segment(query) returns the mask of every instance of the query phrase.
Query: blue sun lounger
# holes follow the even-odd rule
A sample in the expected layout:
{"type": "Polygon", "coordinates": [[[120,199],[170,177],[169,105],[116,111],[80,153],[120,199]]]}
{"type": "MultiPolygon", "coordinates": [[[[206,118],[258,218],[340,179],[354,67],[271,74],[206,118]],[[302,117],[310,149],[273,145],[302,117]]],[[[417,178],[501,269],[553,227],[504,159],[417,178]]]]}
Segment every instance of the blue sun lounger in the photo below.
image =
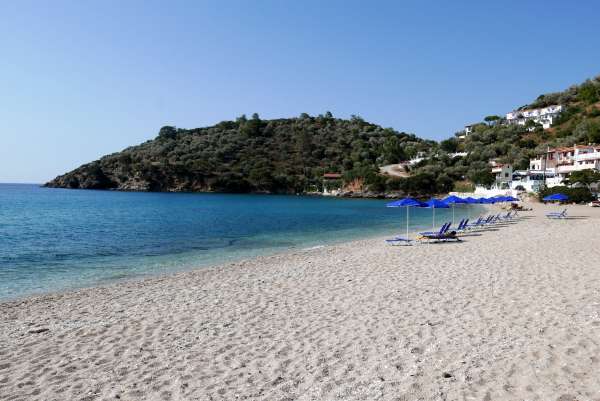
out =
{"type": "Polygon", "coordinates": [[[415,240],[401,237],[395,237],[397,238],[390,239],[386,239],[385,242],[391,245],[411,245],[409,244],[415,240]]]}
{"type": "Polygon", "coordinates": [[[460,233],[465,232],[468,228],[469,219],[463,219],[459,224],[456,230],[456,231],[460,233]]]}
{"type": "Polygon", "coordinates": [[[547,218],[554,219],[563,219],[567,217],[567,209],[565,209],[561,212],[555,212],[547,213],[546,216],[547,218]]]}
{"type": "Polygon", "coordinates": [[[446,232],[450,228],[451,224],[452,223],[448,222],[443,225],[438,232],[426,231],[428,232],[420,232],[419,234],[423,236],[428,235],[442,234],[446,232]]]}
{"type": "Polygon", "coordinates": [[[445,223],[438,232],[426,232],[420,233],[422,239],[429,241],[433,240],[437,242],[440,241],[445,241],[452,240],[461,241],[461,239],[457,237],[457,231],[448,231],[452,223],[445,223]]]}

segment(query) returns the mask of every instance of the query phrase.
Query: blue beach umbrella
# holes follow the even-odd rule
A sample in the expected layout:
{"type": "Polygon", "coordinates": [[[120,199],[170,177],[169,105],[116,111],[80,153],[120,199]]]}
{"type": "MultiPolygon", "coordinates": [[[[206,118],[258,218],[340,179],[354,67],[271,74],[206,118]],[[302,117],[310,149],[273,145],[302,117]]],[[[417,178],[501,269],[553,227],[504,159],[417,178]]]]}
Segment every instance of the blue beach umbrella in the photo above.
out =
{"type": "Polygon", "coordinates": [[[442,201],[447,204],[451,205],[452,209],[452,222],[454,225],[455,221],[455,217],[454,208],[455,204],[466,204],[467,202],[465,199],[452,195],[443,199],[442,201]]]}
{"type": "Polygon", "coordinates": [[[556,202],[560,202],[568,200],[570,198],[566,195],[561,193],[554,193],[556,194],[549,195],[543,198],[544,201],[556,202]]]}
{"type": "Polygon", "coordinates": [[[386,204],[386,207],[402,207],[406,208],[406,239],[408,239],[409,233],[409,207],[424,207],[424,203],[412,198],[404,198],[399,200],[386,204]]]}
{"type": "Polygon", "coordinates": [[[435,231],[435,209],[438,208],[449,208],[448,204],[447,204],[441,200],[433,198],[432,197],[429,201],[425,202],[425,206],[422,207],[431,208],[433,211],[433,231],[435,231]]]}
{"type": "Polygon", "coordinates": [[[512,196],[508,196],[507,198],[506,196],[507,201],[512,202],[518,202],[519,200],[519,199],[512,196]]]}
{"type": "Polygon", "coordinates": [[[566,195],[561,193],[556,193],[551,195],[550,195],[543,198],[544,201],[565,201],[569,199],[570,198],[566,195]]]}

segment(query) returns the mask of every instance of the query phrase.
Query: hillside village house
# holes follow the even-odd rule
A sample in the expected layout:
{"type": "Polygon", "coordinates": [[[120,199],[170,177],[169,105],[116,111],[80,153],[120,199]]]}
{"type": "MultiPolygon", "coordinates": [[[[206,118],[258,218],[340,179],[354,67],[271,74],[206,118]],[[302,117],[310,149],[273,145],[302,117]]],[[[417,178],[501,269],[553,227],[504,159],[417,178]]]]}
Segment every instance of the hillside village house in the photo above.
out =
{"type": "MultiPolygon", "coordinates": [[[[507,113],[505,119],[499,123],[507,124],[524,125],[531,120],[542,125],[544,129],[548,129],[553,125],[560,113],[564,111],[564,107],[561,105],[553,105],[542,108],[519,110],[517,110],[507,113]]],[[[459,139],[464,139],[473,132],[475,126],[482,123],[473,123],[465,126],[462,132],[457,135],[459,139]]]]}
{"type": "Polygon", "coordinates": [[[342,185],[342,175],[338,173],[325,173],[322,178],[323,180],[323,195],[332,195],[334,196],[338,194],[341,189],[342,185]]]}
{"type": "Polygon", "coordinates": [[[513,167],[509,164],[503,164],[493,163],[491,172],[495,175],[496,183],[505,183],[508,185],[512,180],[513,171],[513,167]]]}
{"type": "Polygon", "coordinates": [[[590,169],[600,170],[600,145],[575,145],[570,147],[548,148],[546,152],[537,155],[530,161],[528,170],[519,170],[513,171],[512,166],[505,164],[499,164],[494,161],[490,161],[491,171],[495,176],[496,180],[491,188],[477,187],[476,193],[489,195],[491,193],[495,194],[522,190],[530,192],[538,192],[544,185],[550,187],[562,185],[572,172],[590,169]]]}
{"type": "Polygon", "coordinates": [[[461,131],[457,133],[457,138],[460,139],[465,139],[466,137],[474,132],[474,128],[478,125],[483,124],[480,122],[476,123],[470,124],[469,125],[465,125],[464,129],[461,131]]]}
{"type": "Polygon", "coordinates": [[[556,119],[563,110],[563,105],[552,105],[543,108],[520,110],[513,111],[506,114],[506,120],[508,124],[526,125],[527,121],[531,120],[542,125],[544,129],[550,128],[556,119]]]}
{"type": "Polygon", "coordinates": [[[595,169],[600,171],[600,145],[575,145],[571,147],[565,147],[550,149],[530,160],[530,170],[551,173],[554,175],[559,183],[569,176],[571,172],[590,169],[595,169]]]}

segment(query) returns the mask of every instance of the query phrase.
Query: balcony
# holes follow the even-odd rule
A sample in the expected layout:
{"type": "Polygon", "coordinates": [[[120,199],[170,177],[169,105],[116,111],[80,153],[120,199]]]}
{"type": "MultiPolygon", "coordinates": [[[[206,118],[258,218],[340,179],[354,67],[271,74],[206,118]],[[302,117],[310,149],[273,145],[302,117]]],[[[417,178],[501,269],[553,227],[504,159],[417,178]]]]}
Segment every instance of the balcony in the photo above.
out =
{"type": "Polygon", "coordinates": [[[557,170],[558,174],[565,174],[570,173],[575,171],[579,171],[593,169],[597,169],[597,163],[592,163],[594,164],[581,164],[567,165],[559,166],[557,170]]]}
{"type": "Polygon", "coordinates": [[[577,165],[560,165],[562,166],[558,166],[557,171],[560,174],[564,174],[571,173],[571,172],[579,170],[577,165]]]}
{"type": "Polygon", "coordinates": [[[591,152],[589,153],[581,153],[576,156],[575,156],[574,160],[579,161],[596,160],[600,160],[600,152],[591,152]]]}

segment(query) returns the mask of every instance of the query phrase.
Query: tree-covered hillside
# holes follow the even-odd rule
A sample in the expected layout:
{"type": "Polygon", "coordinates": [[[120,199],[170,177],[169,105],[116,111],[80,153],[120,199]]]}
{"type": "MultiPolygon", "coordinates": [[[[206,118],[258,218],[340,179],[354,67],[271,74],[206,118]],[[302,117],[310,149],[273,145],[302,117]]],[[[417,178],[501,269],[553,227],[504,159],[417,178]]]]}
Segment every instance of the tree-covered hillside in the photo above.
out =
{"type": "Polygon", "coordinates": [[[102,158],[57,178],[45,185],[53,187],[154,191],[197,191],[299,193],[321,189],[323,173],[342,172],[345,187],[360,191],[395,191],[417,196],[444,193],[461,186],[468,187],[474,184],[491,184],[494,180],[489,167],[490,160],[511,164],[517,169],[527,169],[530,158],[548,146],[568,146],[578,143],[600,143],[600,76],[560,92],[541,95],[532,103],[521,108],[536,108],[556,104],[562,104],[566,109],[551,128],[545,130],[532,122],[525,125],[508,125],[501,116],[488,116],[473,127],[473,133],[462,139],[457,135],[440,143],[420,139],[411,134],[401,133],[369,123],[355,116],[348,120],[334,118],[330,113],[314,117],[304,114],[297,118],[262,120],[255,114],[250,120],[243,116],[234,121],[224,121],[212,127],[192,129],[178,129],[168,126],[161,129],[156,139],[102,158]],[[408,160],[421,153],[427,156],[420,162],[406,167],[405,177],[393,177],[380,174],[379,167],[408,160]],[[466,156],[455,156],[455,152],[467,152],[466,156]]]}
{"type": "Polygon", "coordinates": [[[573,86],[562,92],[541,95],[532,103],[518,109],[528,109],[560,104],[566,108],[552,127],[546,130],[532,122],[524,126],[508,125],[500,116],[486,116],[483,121],[473,127],[473,133],[462,139],[458,138],[462,132],[449,139],[442,141],[432,157],[415,168],[413,173],[429,173],[436,176],[445,175],[455,182],[464,180],[488,185],[493,179],[489,171],[489,160],[496,160],[501,163],[510,163],[517,169],[528,169],[529,159],[549,146],[569,146],[579,143],[600,143],[600,76],[581,84],[573,86]],[[448,154],[454,152],[468,152],[467,156],[459,158],[449,158],[448,154]]]}
{"type": "Polygon", "coordinates": [[[334,118],[330,113],[314,117],[304,114],[297,118],[269,120],[262,120],[255,114],[250,120],[243,116],[234,121],[224,121],[212,127],[192,129],[179,129],[168,126],[162,128],[155,139],[104,157],[54,179],[46,185],[52,187],[154,191],[202,191],[296,193],[320,189],[323,172],[342,172],[347,182],[359,176],[368,183],[379,183],[377,166],[406,160],[421,151],[427,151],[436,143],[369,123],[355,116],[348,120],[334,118]]]}

